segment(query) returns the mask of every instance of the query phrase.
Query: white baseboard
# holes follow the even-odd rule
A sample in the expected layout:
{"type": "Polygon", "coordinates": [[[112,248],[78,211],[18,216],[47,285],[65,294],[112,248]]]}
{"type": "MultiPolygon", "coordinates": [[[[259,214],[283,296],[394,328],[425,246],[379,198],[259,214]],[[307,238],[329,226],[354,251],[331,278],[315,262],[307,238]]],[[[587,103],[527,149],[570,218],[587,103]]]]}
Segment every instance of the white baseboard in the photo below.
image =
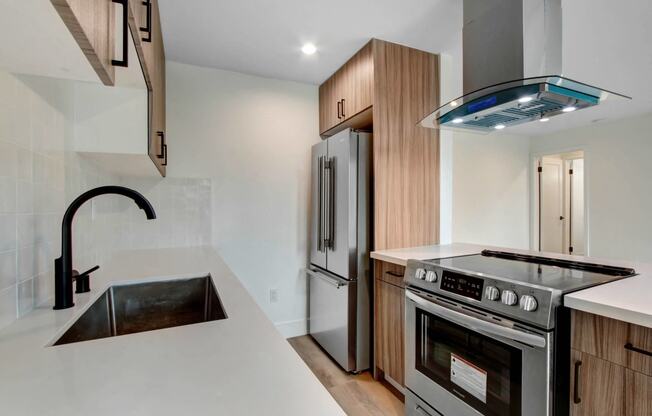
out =
{"type": "Polygon", "coordinates": [[[301,319],[297,320],[278,322],[274,323],[278,331],[286,338],[290,338],[307,334],[307,319],[301,319]]]}

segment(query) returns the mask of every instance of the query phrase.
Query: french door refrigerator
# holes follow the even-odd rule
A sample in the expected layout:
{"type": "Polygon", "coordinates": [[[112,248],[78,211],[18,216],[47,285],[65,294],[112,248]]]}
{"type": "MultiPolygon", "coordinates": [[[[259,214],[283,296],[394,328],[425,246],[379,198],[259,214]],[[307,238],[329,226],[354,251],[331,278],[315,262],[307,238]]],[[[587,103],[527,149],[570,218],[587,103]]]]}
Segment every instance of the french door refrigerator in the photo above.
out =
{"type": "Polygon", "coordinates": [[[307,270],[309,290],[309,333],[345,371],[358,372],[370,367],[370,331],[371,285],[369,251],[371,243],[371,145],[372,137],[370,133],[347,129],[313,146],[312,151],[312,199],[310,253],[310,264],[307,270]]]}

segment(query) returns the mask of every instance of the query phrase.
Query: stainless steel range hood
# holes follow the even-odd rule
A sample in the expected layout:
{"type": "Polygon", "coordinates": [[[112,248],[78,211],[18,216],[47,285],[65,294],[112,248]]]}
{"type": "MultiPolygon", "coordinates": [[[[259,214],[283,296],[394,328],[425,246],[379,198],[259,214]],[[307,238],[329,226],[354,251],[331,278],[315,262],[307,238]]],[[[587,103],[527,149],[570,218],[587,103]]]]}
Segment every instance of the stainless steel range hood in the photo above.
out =
{"type": "Polygon", "coordinates": [[[530,121],[546,121],[553,116],[597,105],[607,99],[622,98],[629,99],[629,97],[573,80],[562,76],[562,15],[561,0],[463,0],[464,19],[463,34],[463,81],[464,95],[440,107],[421,121],[422,126],[433,128],[452,128],[486,133],[530,121]]]}

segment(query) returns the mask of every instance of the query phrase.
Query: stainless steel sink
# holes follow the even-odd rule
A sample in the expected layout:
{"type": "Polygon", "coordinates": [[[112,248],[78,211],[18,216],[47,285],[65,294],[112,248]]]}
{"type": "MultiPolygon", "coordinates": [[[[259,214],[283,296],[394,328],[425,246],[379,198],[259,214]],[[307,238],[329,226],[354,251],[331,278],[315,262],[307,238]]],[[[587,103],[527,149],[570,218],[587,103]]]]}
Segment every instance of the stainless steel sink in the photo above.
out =
{"type": "Polygon", "coordinates": [[[153,330],[223,319],[227,317],[216,290],[210,277],[193,278],[112,286],[103,293],[53,345],[59,345],[153,330]]]}

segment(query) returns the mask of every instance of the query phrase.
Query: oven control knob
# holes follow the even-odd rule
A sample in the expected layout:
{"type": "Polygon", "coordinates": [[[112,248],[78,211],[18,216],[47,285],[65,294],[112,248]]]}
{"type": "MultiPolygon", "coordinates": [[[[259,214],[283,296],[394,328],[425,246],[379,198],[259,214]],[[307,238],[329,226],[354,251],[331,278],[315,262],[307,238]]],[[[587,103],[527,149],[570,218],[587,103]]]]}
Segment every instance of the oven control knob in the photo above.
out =
{"type": "Polygon", "coordinates": [[[415,278],[420,280],[424,280],[426,276],[426,272],[425,269],[421,268],[417,268],[415,274],[415,278]]]}
{"type": "Polygon", "coordinates": [[[497,301],[500,297],[500,292],[496,287],[492,286],[487,286],[485,290],[485,298],[492,301],[497,301]]]}
{"type": "Polygon", "coordinates": [[[438,279],[437,273],[434,271],[430,270],[426,272],[425,280],[432,283],[437,281],[438,279]]]}
{"type": "Polygon", "coordinates": [[[536,298],[530,295],[523,295],[520,300],[520,308],[525,311],[530,312],[534,311],[537,309],[538,305],[536,298]]]}
{"type": "Polygon", "coordinates": [[[511,306],[516,305],[518,298],[517,294],[514,291],[510,290],[503,290],[501,296],[501,300],[503,304],[511,306]]]}

